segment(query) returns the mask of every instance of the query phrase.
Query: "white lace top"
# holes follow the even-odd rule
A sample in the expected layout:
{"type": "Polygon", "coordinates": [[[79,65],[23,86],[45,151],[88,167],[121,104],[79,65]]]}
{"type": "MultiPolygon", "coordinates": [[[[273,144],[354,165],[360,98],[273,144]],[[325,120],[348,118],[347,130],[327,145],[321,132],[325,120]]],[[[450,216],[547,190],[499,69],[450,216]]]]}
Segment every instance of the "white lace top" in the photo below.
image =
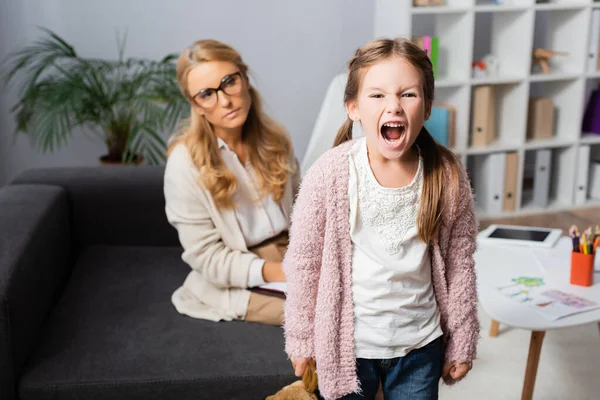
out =
{"type": "Polygon", "coordinates": [[[423,165],[420,157],[415,176],[409,185],[399,188],[385,188],[378,183],[369,164],[365,137],[355,143],[350,152],[349,198],[350,202],[350,227],[353,246],[352,263],[353,295],[355,314],[355,332],[356,358],[393,358],[403,356],[411,350],[425,345],[442,334],[439,322],[439,314],[431,281],[431,268],[427,245],[418,239],[416,220],[422,186],[423,165]]]}

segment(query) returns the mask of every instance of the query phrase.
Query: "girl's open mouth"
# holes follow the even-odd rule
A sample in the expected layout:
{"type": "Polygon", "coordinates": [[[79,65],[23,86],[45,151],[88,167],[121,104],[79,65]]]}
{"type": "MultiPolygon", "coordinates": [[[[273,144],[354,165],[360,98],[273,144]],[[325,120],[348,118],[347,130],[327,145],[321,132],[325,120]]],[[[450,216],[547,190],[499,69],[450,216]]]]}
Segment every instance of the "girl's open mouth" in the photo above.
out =
{"type": "Polygon", "coordinates": [[[406,131],[406,127],[403,123],[392,122],[386,123],[381,127],[381,134],[384,139],[389,145],[394,146],[400,143],[403,138],[406,131]]]}

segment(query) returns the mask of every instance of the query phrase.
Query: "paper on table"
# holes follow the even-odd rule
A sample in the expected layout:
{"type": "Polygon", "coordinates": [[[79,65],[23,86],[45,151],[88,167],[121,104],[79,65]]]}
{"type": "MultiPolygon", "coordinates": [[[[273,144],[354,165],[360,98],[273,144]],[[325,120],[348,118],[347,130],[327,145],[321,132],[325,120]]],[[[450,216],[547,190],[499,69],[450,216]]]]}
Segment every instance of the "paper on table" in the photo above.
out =
{"type": "Polygon", "coordinates": [[[521,276],[512,279],[496,287],[502,295],[516,302],[526,304],[550,319],[554,320],[571,315],[600,308],[600,304],[590,300],[547,285],[545,279],[541,277],[521,276]]]}

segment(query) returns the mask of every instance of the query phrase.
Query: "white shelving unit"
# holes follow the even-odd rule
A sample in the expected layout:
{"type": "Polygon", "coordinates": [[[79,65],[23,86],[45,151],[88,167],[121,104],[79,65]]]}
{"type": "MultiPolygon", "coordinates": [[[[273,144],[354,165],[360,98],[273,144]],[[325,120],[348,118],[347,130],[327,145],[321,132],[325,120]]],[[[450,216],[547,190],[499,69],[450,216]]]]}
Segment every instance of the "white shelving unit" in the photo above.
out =
{"type": "Polygon", "coordinates": [[[375,37],[411,37],[429,35],[439,37],[438,74],[436,81],[436,102],[452,104],[456,110],[456,142],[453,151],[460,156],[471,177],[475,193],[479,217],[501,217],[600,205],[600,199],[578,196],[576,191],[587,190],[587,178],[581,180],[580,174],[587,176],[591,160],[600,160],[600,135],[581,132],[582,120],[590,94],[600,83],[600,71],[588,70],[587,63],[593,9],[600,8],[600,3],[592,0],[552,0],[548,3],[536,4],[535,0],[505,0],[499,5],[490,0],[446,0],[446,6],[412,7],[412,0],[376,0],[375,25],[375,37]],[[486,160],[498,153],[517,152],[517,180],[514,209],[498,211],[498,207],[482,207],[477,182],[489,189],[489,183],[480,175],[486,160]],[[495,89],[496,140],[486,147],[470,147],[473,106],[473,90],[480,85],[493,85],[495,89]],[[528,105],[530,97],[544,97],[552,99],[555,115],[553,136],[548,139],[527,139],[528,105]],[[540,204],[533,200],[531,190],[531,177],[535,175],[537,153],[551,161],[548,167],[550,179],[547,200],[540,204]],[[488,54],[494,54],[499,60],[498,74],[474,79],[471,67],[473,62],[488,54]],[[534,48],[543,48],[569,53],[553,57],[550,62],[552,73],[544,74],[532,64],[532,52],[534,48]],[[589,160],[579,161],[580,146],[589,146],[589,160]]]}

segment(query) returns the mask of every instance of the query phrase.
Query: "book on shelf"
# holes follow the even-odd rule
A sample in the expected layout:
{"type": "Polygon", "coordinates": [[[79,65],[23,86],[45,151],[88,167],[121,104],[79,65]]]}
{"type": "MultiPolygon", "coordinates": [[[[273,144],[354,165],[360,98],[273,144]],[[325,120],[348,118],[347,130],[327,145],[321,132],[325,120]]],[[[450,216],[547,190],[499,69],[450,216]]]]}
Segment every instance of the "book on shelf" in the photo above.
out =
{"type": "Polygon", "coordinates": [[[456,112],[454,106],[447,104],[434,104],[432,108],[430,117],[425,122],[425,127],[429,132],[438,142],[447,147],[451,148],[455,146],[455,116],[456,112]]]}
{"type": "Polygon", "coordinates": [[[439,38],[436,36],[425,35],[421,36],[414,37],[410,40],[419,47],[427,52],[433,67],[434,78],[438,78],[438,69],[439,47],[439,38]]]}
{"type": "Polygon", "coordinates": [[[439,6],[447,5],[446,4],[446,0],[413,0],[413,6],[418,7],[439,6]]]}

